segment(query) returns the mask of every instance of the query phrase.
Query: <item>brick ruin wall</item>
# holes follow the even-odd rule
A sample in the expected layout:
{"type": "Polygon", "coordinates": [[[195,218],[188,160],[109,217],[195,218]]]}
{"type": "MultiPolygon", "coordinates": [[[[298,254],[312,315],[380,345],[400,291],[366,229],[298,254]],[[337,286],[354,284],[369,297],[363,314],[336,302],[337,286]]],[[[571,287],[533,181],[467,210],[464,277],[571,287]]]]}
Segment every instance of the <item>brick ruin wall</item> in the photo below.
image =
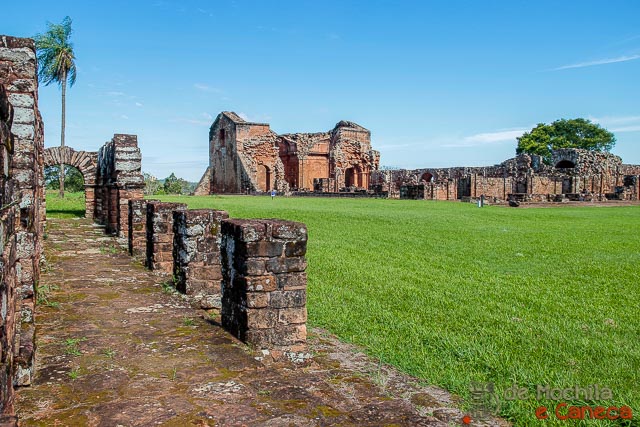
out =
{"type": "Polygon", "coordinates": [[[220,247],[221,247],[221,232],[222,222],[229,217],[228,212],[203,208],[202,210],[174,210],[173,215],[173,239],[173,275],[177,290],[187,295],[192,296],[201,309],[221,309],[222,275],[220,247]]]}
{"type": "Polygon", "coordinates": [[[201,308],[220,318],[222,325],[238,338],[261,349],[262,359],[304,361],[309,355],[305,353],[306,331],[306,262],[307,230],[304,224],[278,220],[258,220],[228,219],[228,212],[209,209],[187,210],[184,204],[139,200],[130,200],[129,205],[129,250],[131,254],[144,255],[146,267],[166,276],[172,275],[176,290],[187,295],[195,308],[201,308]]]}
{"type": "Polygon", "coordinates": [[[611,154],[575,149],[554,150],[550,165],[545,164],[539,156],[520,155],[499,165],[488,167],[471,167],[433,168],[410,170],[385,170],[373,174],[373,183],[388,192],[391,197],[414,199],[449,200],[466,200],[479,198],[483,195],[492,202],[499,202],[514,198],[524,201],[547,202],[570,200],[639,200],[640,191],[639,180],[640,166],[623,164],[620,158],[611,154]]]}
{"type": "Polygon", "coordinates": [[[43,126],[38,107],[38,90],[36,56],[33,40],[0,35],[0,164],[3,171],[0,175],[0,239],[2,246],[0,267],[0,422],[15,422],[13,411],[14,386],[30,385],[34,371],[35,347],[35,303],[40,270],[44,216],[43,169],[43,126]]]}
{"type": "Polygon", "coordinates": [[[102,146],[98,153],[98,163],[96,181],[95,210],[95,220],[99,223],[105,225],[107,233],[113,234],[128,241],[129,220],[129,200],[143,198],[144,180],[141,171],[141,154],[137,144],[137,135],[115,134],[111,141],[102,146]]]}
{"type": "Polygon", "coordinates": [[[358,189],[368,190],[371,171],[378,169],[379,153],[371,148],[369,131],[355,123],[340,121],[332,131],[317,133],[302,133],[278,135],[270,129],[268,124],[246,122],[233,112],[222,112],[215,120],[210,130],[209,166],[196,190],[196,194],[268,192],[273,189],[286,194],[289,190],[304,191],[313,191],[316,186],[316,180],[327,180],[323,186],[316,187],[334,192],[358,189]],[[208,189],[203,182],[207,177],[209,181],[208,189]]]}

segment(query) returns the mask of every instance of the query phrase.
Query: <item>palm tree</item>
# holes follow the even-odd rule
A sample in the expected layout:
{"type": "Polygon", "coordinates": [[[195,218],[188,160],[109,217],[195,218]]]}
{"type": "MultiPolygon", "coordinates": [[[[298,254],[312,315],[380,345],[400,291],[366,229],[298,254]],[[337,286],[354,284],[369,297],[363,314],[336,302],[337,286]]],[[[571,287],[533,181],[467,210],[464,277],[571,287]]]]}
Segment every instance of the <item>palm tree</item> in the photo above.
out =
{"type": "MultiPolygon", "coordinates": [[[[69,39],[72,31],[71,26],[71,18],[67,16],[63,20],[61,24],[57,24],[47,23],[48,31],[44,34],[39,34],[35,36],[35,43],[38,54],[38,62],[39,66],[38,75],[40,82],[46,85],[56,82],[61,87],[62,95],[61,148],[65,146],[66,93],[67,79],[71,87],[75,83],[76,77],[76,73],[75,56],[73,50],[73,45],[69,39]]],[[[59,177],[60,182],[59,193],[60,197],[64,197],[64,164],[61,162],[59,177]]]]}

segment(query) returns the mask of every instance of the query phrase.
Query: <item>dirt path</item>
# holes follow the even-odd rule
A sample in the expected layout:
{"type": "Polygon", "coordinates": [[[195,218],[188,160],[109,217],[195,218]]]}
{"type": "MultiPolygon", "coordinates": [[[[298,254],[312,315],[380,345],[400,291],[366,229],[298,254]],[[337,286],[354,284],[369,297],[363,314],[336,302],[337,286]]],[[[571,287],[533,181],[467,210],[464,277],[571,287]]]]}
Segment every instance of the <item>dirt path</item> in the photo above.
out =
{"type": "Polygon", "coordinates": [[[265,365],[255,359],[255,354],[205,317],[202,311],[193,309],[181,296],[168,292],[162,284],[165,279],[147,271],[118,248],[115,240],[104,235],[102,229],[85,220],[49,220],[45,245],[48,265],[41,277],[40,305],[38,311],[38,370],[33,386],[19,390],[16,404],[22,425],[109,426],[163,425],[168,426],[316,426],[339,425],[375,426],[394,425],[419,426],[443,425],[463,418],[447,394],[435,388],[421,387],[413,380],[375,362],[319,330],[312,330],[310,341],[313,360],[305,365],[279,364],[265,365]]]}

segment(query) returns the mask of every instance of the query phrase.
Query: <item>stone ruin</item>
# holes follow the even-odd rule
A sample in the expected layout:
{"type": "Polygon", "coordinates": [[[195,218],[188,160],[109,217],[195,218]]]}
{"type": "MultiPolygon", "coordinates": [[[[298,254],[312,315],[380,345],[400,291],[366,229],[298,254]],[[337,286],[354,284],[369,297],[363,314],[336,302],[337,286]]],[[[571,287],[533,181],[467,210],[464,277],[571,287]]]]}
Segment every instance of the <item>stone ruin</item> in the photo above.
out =
{"type": "Polygon", "coordinates": [[[187,210],[185,205],[144,200],[140,152],[135,135],[117,134],[97,152],[76,151],[69,147],[44,149],[42,120],[38,108],[37,62],[33,40],[0,35],[0,204],[0,239],[2,246],[0,263],[0,425],[17,425],[14,410],[14,387],[31,385],[35,363],[35,313],[43,249],[45,214],[44,167],[65,164],[78,168],[84,177],[86,216],[105,226],[106,233],[116,236],[129,247],[130,254],[142,257],[147,267],[162,274],[174,275],[177,290],[188,295],[198,307],[219,312],[222,324],[238,338],[253,345],[274,360],[286,359],[297,361],[306,359],[306,253],[307,231],[305,225],[288,221],[229,219],[227,212],[212,210],[187,210]]]}
{"type": "Polygon", "coordinates": [[[640,165],[623,164],[621,158],[612,154],[578,149],[562,149],[553,151],[550,164],[546,164],[541,156],[522,154],[492,167],[471,167],[431,168],[411,170],[390,170],[374,172],[372,182],[387,191],[390,197],[406,199],[453,200],[475,200],[483,196],[488,200],[494,202],[514,201],[539,202],[630,200],[640,200],[640,165]]]}
{"type": "Polygon", "coordinates": [[[370,131],[353,122],[341,121],[330,132],[284,134],[280,136],[270,129],[269,124],[248,122],[232,112],[223,112],[218,115],[210,129],[209,138],[209,166],[196,189],[195,194],[233,193],[242,194],[276,190],[283,193],[291,191],[308,192],[312,191],[337,193],[341,191],[369,190],[371,173],[379,168],[379,152],[372,149],[370,131]]]}
{"type": "Polygon", "coordinates": [[[0,263],[0,420],[4,421],[4,415],[8,415],[10,420],[13,412],[14,386],[29,385],[33,375],[35,355],[35,331],[34,316],[38,280],[40,275],[40,261],[42,256],[44,209],[43,202],[43,126],[38,107],[38,84],[36,76],[36,54],[33,40],[4,36],[0,36],[0,163],[2,170],[0,177],[0,237],[2,248],[0,263]]]}

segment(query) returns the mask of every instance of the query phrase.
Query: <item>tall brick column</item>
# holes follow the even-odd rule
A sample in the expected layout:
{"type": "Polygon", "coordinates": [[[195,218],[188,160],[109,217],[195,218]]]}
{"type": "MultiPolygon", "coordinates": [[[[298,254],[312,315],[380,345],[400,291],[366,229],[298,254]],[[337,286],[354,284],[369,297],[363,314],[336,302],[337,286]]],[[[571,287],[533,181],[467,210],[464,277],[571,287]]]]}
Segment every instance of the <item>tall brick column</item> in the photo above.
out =
{"type": "Polygon", "coordinates": [[[147,203],[147,218],[146,230],[147,234],[146,249],[146,266],[151,270],[155,270],[169,273],[173,273],[173,244],[174,240],[173,231],[173,210],[186,210],[186,204],[151,201],[147,203]]]}
{"type": "Polygon", "coordinates": [[[268,351],[274,359],[286,358],[298,360],[305,349],[307,312],[306,307],[306,258],[307,230],[304,224],[286,221],[229,219],[222,222],[222,235],[221,250],[223,281],[222,292],[222,325],[241,340],[268,351]]]}

